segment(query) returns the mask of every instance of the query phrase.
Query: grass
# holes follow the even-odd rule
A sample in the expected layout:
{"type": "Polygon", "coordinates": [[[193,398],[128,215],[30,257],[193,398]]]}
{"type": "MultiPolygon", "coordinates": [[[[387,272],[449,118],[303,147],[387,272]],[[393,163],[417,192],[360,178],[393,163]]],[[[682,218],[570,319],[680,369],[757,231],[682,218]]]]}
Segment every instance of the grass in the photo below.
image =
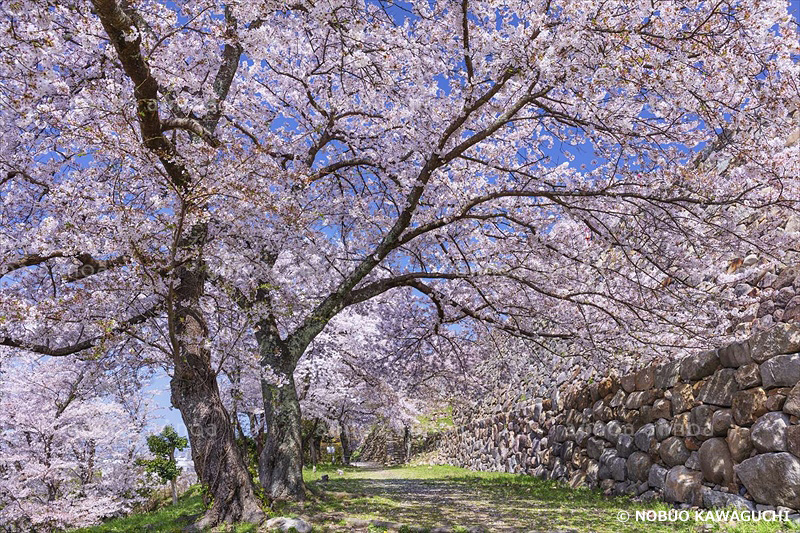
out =
{"type": "MultiPolygon", "coordinates": [[[[273,514],[280,516],[300,516],[313,524],[315,532],[356,532],[371,533],[380,531],[423,532],[438,526],[448,526],[456,533],[466,532],[470,526],[482,525],[486,531],[568,530],[603,533],[630,532],[695,532],[776,533],[780,531],[800,531],[793,523],[764,522],[715,523],[694,521],[694,511],[689,511],[689,521],[663,522],[635,521],[636,511],[671,511],[672,507],[663,503],[636,503],[625,497],[607,498],[598,491],[570,488],[562,484],[514,474],[470,471],[456,467],[423,465],[370,469],[326,465],[304,470],[304,477],[315,498],[300,504],[284,504],[276,507],[273,514]],[[329,475],[329,482],[320,481],[323,475],[329,475]],[[619,515],[631,517],[626,521],[618,520],[619,515]]],[[[178,506],[169,506],[151,513],[133,515],[80,531],[80,533],[153,532],[179,532],[204,510],[198,488],[194,488],[181,498],[178,506]]],[[[254,533],[257,528],[251,524],[241,524],[234,530],[238,533],[254,533]]]]}
{"type": "MultiPolygon", "coordinates": [[[[135,513],[125,517],[117,518],[93,527],[75,530],[72,533],[166,533],[179,533],[196,519],[202,515],[204,508],[199,486],[193,486],[180,497],[177,505],[169,505],[155,511],[147,513],[135,513]]],[[[236,525],[235,533],[255,533],[257,529],[256,524],[243,524],[236,525]]]]}
{"type": "Polygon", "coordinates": [[[637,503],[626,497],[605,497],[601,492],[585,489],[572,489],[563,484],[520,475],[492,472],[476,472],[450,466],[434,466],[418,465],[373,470],[349,468],[321,467],[315,472],[307,471],[303,474],[312,489],[324,489],[325,495],[316,501],[287,508],[311,518],[317,531],[350,531],[341,527],[342,520],[354,519],[388,521],[421,531],[443,525],[457,531],[480,524],[488,531],[503,530],[575,530],[581,532],[653,532],[733,531],[739,533],[775,533],[779,531],[800,531],[793,523],[765,522],[721,523],[694,521],[695,511],[690,511],[688,521],[662,522],[636,521],[636,511],[674,511],[671,505],[659,502],[637,503]],[[325,473],[331,478],[325,484],[319,480],[325,473]],[[626,522],[617,519],[622,516],[630,517],[626,522]]]}

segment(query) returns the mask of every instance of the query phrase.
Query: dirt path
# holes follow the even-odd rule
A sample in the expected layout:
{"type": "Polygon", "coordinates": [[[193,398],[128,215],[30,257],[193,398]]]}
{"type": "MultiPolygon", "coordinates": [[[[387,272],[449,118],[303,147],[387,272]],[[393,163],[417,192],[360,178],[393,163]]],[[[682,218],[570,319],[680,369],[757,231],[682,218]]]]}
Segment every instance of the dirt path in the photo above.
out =
{"type": "MultiPolygon", "coordinates": [[[[533,485],[528,486],[473,478],[417,479],[406,469],[386,469],[363,464],[358,470],[339,475],[333,474],[327,482],[315,482],[310,485],[323,489],[326,497],[300,512],[314,523],[316,531],[339,531],[366,532],[371,522],[373,531],[380,530],[376,525],[386,525],[390,531],[524,532],[539,531],[545,532],[578,531],[575,526],[574,502],[533,485]]],[[[580,532],[591,529],[581,527],[580,532]]]]}

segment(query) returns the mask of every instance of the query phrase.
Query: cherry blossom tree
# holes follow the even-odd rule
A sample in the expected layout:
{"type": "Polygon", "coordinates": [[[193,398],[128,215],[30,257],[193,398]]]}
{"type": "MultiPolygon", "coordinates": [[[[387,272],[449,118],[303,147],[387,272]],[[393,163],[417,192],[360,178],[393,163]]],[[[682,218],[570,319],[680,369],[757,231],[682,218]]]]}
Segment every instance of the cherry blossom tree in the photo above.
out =
{"type": "MultiPolygon", "coordinates": [[[[409,288],[426,295],[447,322],[476,320],[532,339],[544,349],[580,354],[631,353],[643,346],[668,351],[697,340],[700,329],[717,335],[723,314],[698,283],[728,255],[742,253],[741,248],[783,242],[776,218],[755,230],[737,226],[742,219],[766,205],[791,206],[796,149],[783,145],[791,127],[789,115],[797,91],[792,79],[796,41],[783,6],[582,4],[441,3],[413,5],[401,25],[385,5],[338,4],[279,11],[234,11],[258,87],[256,95],[237,93],[229,111],[264,162],[250,167],[249,174],[264,179],[283,168],[290,177],[260,193],[263,207],[251,218],[237,214],[237,231],[228,233],[229,250],[254,249],[252,277],[233,283],[245,311],[253,315],[264,366],[284,376],[282,382],[263,384],[270,433],[261,465],[261,482],[273,497],[300,497],[299,453],[282,451],[299,448],[299,413],[292,371],[313,340],[341,310],[396,289],[409,288]],[[736,158],[738,164],[726,170],[704,164],[687,149],[714,142],[721,157],[736,158]],[[568,161],[582,147],[589,147],[596,160],[584,170],[568,161]],[[266,129],[259,121],[267,107],[274,116],[266,129]],[[272,205],[276,216],[263,218],[272,205]]],[[[236,263],[228,255],[208,262],[220,274],[236,263]]]]}
{"type": "MultiPolygon", "coordinates": [[[[324,428],[344,434],[343,450],[350,435],[348,431],[367,426],[379,418],[402,424],[411,422],[418,413],[418,404],[430,398],[426,391],[414,394],[415,380],[424,380],[437,375],[441,365],[418,360],[422,357],[422,350],[406,344],[409,339],[401,339],[395,329],[404,324],[397,312],[397,303],[379,300],[359,309],[351,308],[334,318],[309,347],[293,373],[303,418],[307,421],[308,431],[303,437],[303,448],[310,446],[309,439],[324,428]],[[394,313],[383,312],[391,303],[395,305],[394,313]],[[382,320],[390,320],[391,324],[382,325],[382,320]]],[[[258,360],[251,356],[258,347],[252,346],[249,352],[243,349],[240,343],[235,351],[231,349],[220,370],[226,376],[222,388],[224,401],[241,436],[255,438],[260,452],[266,432],[258,360]],[[239,415],[247,416],[250,424],[242,427],[239,415]]],[[[428,332],[429,324],[414,324],[418,329],[428,332]]],[[[447,353],[439,352],[437,357],[442,364],[447,358],[447,353]]],[[[407,317],[411,322],[419,317],[407,317]]]]}
{"type": "Polygon", "coordinates": [[[124,402],[113,394],[118,385],[108,383],[108,370],[93,362],[44,358],[36,361],[16,361],[5,366],[0,384],[0,521],[15,531],[47,531],[92,525],[101,519],[128,512],[139,499],[136,489],[140,487],[142,471],[133,462],[142,451],[144,429],[149,413],[146,402],[127,397],[124,402]]]}
{"type": "Polygon", "coordinates": [[[57,355],[104,349],[119,342],[160,353],[173,370],[172,397],[189,427],[193,457],[200,479],[211,486],[215,504],[202,525],[259,516],[258,506],[216,381],[220,343],[210,331],[226,315],[243,321],[239,347],[257,352],[267,431],[259,469],[261,485],[272,499],[302,498],[300,407],[294,375],[303,356],[338,314],[378,298],[399,323],[418,317],[410,343],[428,363],[449,352],[446,365],[456,364],[472,329],[491,328],[528,340],[549,354],[601,358],[664,356],[726,333],[725,304],[705,282],[728,260],[754,250],[783,261],[788,240],[780,221],[797,199],[798,146],[787,143],[798,95],[797,36],[785,3],[776,0],[717,3],[473,0],[401,3],[336,0],[320,3],[98,0],[47,5],[20,0],[2,8],[4,61],[0,66],[3,130],[0,153],[3,218],[10,222],[2,237],[4,331],[2,345],[57,355]]]}

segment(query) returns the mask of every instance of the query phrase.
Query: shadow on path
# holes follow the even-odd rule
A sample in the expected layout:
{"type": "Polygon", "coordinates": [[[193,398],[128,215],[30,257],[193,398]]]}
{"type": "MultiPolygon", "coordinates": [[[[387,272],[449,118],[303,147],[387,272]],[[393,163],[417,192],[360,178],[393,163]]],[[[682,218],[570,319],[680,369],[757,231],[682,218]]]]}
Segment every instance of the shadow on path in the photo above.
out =
{"type": "Polygon", "coordinates": [[[445,527],[450,530],[467,531],[473,528],[488,532],[511,532],[618,531],[625,530],[615,518],[621,502],[606,499],[596,492],[575,489],[525,476],[486,479],[476,476],[466,476],[423,479],[403,468],[384,468],[374,464],[366,464],[341,476],[331,476],[330,481],[309,484],[325,491],[325,498],[306,506],[303,511],[321,531],[366,531],[369,520],[380,520],[407,527],[406,531],[418,531],[427,528],[445,527]]]}

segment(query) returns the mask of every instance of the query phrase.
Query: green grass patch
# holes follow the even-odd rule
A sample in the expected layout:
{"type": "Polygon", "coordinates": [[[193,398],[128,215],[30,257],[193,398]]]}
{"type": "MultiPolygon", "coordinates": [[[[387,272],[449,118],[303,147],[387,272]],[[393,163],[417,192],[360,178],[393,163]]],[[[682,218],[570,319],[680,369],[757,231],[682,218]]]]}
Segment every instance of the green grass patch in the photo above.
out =
{"type": "MultiPolygon", "coordinates": [[[[142,533],[181,533],[183,529],[192,523],[201,516],[205,509],[203,504],[200,485],[192,487],[180,497],[177,505],[169,505],[155,511],[147,513],[135,513],[125,517],[117,518],[96,526],[74,530],[70,533],[129,533],[133,532],[142,533]]],[[[255,533],[258,527],[254,524],[242,523],[235,526],[235,533],[255,533]]]]}
{"type": "MultiPolygon", "coordinates": [[[[447,526],[460,533],[475,525],[483,526],[485,531],[570,530],[601,533],[688,532],[776,533],[780,531],[800,531],[795,523],[765,522],[714,523],[694,521],[695,511],[688,511],[689,521],[635,521],[636,511],[675,512],[671,505],[659,502],[637,503],[626,497],[606,497],[600,491],[570,488],[564,484],[521,475],[492,472],[475,472],[456,467],[419,465],[388,468],[362,468],[320,465],[316,470],[306,469],[303,473],[313,498],[301,504],[279,504],[273,510],[273,515],[300,517],[312,523],[315,532],[362,532],[383,531],[390,522],[401,531],[423,531],[439,526],[447,526]],[[322,475],[329,475],[329,481],[321,482],[322,475]]],[[[204,512],[199,486],[193,488],[181,497],[178,505],[164,507],[154,512],[135,514],[72,533],[180,532],[204,512]]],[[[252,524],[238,524],[236,533],[253,533],[258,529],[252,524]]]]}
{"type": "Polygon", "coordinates": [[[637,511],[674,512],[672,505],[659,502],[637,503],[626,497],[607,497],[597,490],[573,489],[564,484],[521,475],[493,472],[477,472],[450,466],[416,465],[377,469],[338,468],[318,468],[316,472],[306,471],[305,476],[310,487],[322,489],[324,497],[304,506],[303,510],[322,531],[347,531],[336,527],[349,518],[386,521],[417,528],[449,527],[456,531],[482,524],[487,531],[520,529],[555,530],[572,529],[582,532],[667,532],[728,531],[762,533],[776,533],[780,531],[800,531],[793,523],[770,522],[748,523],[719,523],[694,521],[694,511],[689,511],[689,520],[669,522],[635,521],[637,511]],[[318,481],[323,474],[329,474],[329,482],[318,481]]]}
{"type": "Polygon", "coordinates": [[[419,426],[419,431],[422,433],[429,433],[435,431],[441,431],[449,428],[454,427],[453,412],[452,406],[448,405],[443,411],[419,415],[417,419],[419,426]]]}

